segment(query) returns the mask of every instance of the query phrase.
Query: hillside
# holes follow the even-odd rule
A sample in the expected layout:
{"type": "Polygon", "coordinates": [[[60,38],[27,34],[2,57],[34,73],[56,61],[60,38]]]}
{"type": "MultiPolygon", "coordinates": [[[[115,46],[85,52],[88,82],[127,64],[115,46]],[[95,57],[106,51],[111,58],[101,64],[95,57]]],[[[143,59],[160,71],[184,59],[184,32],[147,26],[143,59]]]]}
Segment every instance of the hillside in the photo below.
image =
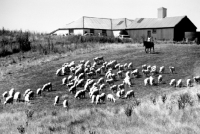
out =
{"type": "MultiPolygon", "coordinates": [[[[43,122],[60,126],[60,130],[54,130],[59,133],[74,131],[70,133],[83,133],[82,132],[89,133],[84,129],[92,129],[96,128],[95,132],[106,133],[126,133],[125,128],[127,128],[127,133],[131,133],[132,131],[140,133],[168,133],[168,129],[178,124],[172,124],[171,119],[175,117],[170,115],[170,119],[167,117],[166,121],[171,123],[163,125],[160,127],[155,127],[158,123],[152,124],[155,126],[149,126],[150,121],[158,114],[162,123],[164,114],[160,113],[160,110],[154,109],[162,106],[161,104],[154,106],[153,104],[149,104],[148,100],[149,96],[158,96],[164,93],[171,94],[175,91],[180,92],[187,90],[185,87],[181,88],[175,88],[169,87],[169,83],[172,78],[179,79],[183,79],[183,84],[186,85],[186,79],[188,78],[192,79],[193,76],[199,75],[199,65],[200,49],[198,45],[172,44],[157,44],[155,47],[156,52],[153,54],[146,54],[141,44],[99,44],[98,47],[87,49],[81,49],[73,52],[69,52],[64,54],[41,57],[39,56],[36,58],[29,57],[28,62],[26,59],[19,63],[15,63],[5,67],[1,67],[2,73],[1,71],[2,76],[0,84],[0,94],[9,89],[14,88],[22,93],[29,88],[35,91],[44,84],[48,82],[52,82],[54,91],[44,93],[43,97],[36,97],[30,104],[26,105],[22,103],[3,106],[2,115],[0,116],[1,120],[9,119],[15,122],[7,122],[16,125],[21,123],[25,120],[24,116],[21,122],[19,116],[24,114],[24,109],[31,109],[35,111],[33,123],[36,127],[43,122]],[[166,72],[163,76],[163,83],[155,86],[144,86],[143,79],[144,81],[144,76],[134,79],[134,85],[130,88],[126,87],[126,91],[132,89],[135,91],[135,96],[143,101],[144,100],[145,107],[140,107],[139,113],[136,109],[131,118],[127,118],[123,111],[125,105],[134,103],[134,99],[129,100],[123,99],[116,100],[116,103],[108,102],[100,105],[90,104],[91,101],[88,96],[82,100],[76,100],[73,95],[69,94],[68,89],[60,83],[63,77],[59,77],[55,75],[56,70],[61,67],[63,63],[74,61],[77,63],[81,60],[91,60],[97,56],[104,56],[105,61],[116,60],[120,63],[126,63],[133,62],[134,67],[139,69],[141,73],[141,65],[145,64],[149,65],[166,66],[166,72]],[[63,96],[61,100],[65,97],[69,99],[70,108],[69,112],[65,112],[60,104],[59,106],[55,107],[53,105],[55,95],[63,96]],[[176,74],[170,74],[168,67],[173,65],[176,69],[176,74]],[[57,111],[57,116],[51,115],[51,111],[57,111]],[[146,111],[148,105],[154,108],[149,107],[150,113],[146,111]],[[74,126],[69,130],[65,126],[74,126]],[[142,119],[138,117],[138,115],[142,116],[142,119]],[[109,122],[107,127],[105,122],[109,122]],[[130,126],[136,126],[140,126],[133,128],[130,126]],[[77,112],[77,116],[73,115],[77,112]],[[67,118],[63,118],[66,114],[67,118]],[[86,122],[90,122],[89,126],[86,122]],[[142,114],[142,109],[145,112],[142,114]],[[45,113],[48,115],[41,115],[45,113]],[[71,124],[67,124],[70,122],[71,120],[71,124]],[[92,122],[94,123],[91,127],[92,122]]],[[[186,132],[196,133],[194,130],[200,131],[197,125],[186,132]]],[[[171,134],[176,132],[185,133],[181,128],[177,128],[181,130],[170,130],[171,134]]],[[[2,129],[4,133],[9,132],[8,128],[3,125],[2,129]]],[[[44,130],[40,128],[36,132],[47,133],[46,127],[44,130]]],[[[198,105],[196,105],[197,111],[195,118],[198,117],[199,112],[198,105]]],[[[31,133],[34,133],[33,129],[38,129],[32,125],[33,128],[29,127],[31,133]]],[[[165,113],[167,109],[161,109],[161,111],[165,113]]],[[[117,85],[122,82],[121,80],[116,82],[117,85]]],[[[184,113],[183,111],[179,111],[180,115],[184,113]]],[[[107,90],[104,92],[108,93],[111,91],[107,90]]],[[[159,122],[159,118],[155,120],[159,122]]],[[[11,130],[14,132],[15,128],[11,130]]],[[[196,87],[194,87],[196,93],[196,87]]]]}

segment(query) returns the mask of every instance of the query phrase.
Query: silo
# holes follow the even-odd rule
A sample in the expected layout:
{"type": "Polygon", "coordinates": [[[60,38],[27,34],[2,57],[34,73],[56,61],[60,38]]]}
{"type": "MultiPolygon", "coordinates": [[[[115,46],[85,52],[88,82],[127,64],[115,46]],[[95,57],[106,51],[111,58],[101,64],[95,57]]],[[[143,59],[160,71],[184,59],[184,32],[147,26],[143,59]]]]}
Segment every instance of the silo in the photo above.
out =
{"type": "Polygon", "coordinates": [[[194,41],[196,37],[196,32],[185,32],[185,39],[188,39],[188,41],[194,41]]]}

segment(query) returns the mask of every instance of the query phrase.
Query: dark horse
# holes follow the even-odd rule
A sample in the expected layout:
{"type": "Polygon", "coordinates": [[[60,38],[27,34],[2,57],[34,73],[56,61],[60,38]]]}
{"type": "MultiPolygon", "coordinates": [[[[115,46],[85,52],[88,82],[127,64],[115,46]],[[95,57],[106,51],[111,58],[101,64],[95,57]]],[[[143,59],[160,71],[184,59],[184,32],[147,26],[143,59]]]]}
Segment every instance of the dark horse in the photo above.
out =
{"type": "Polygon", "coordinates": [[[148,53],[149,49],[151,54],[151,48],[153,48],[153,53],[154,51],[154,43],[152,42],[143,41],[143,45],[145,48],[145,52],[148,53]]]}

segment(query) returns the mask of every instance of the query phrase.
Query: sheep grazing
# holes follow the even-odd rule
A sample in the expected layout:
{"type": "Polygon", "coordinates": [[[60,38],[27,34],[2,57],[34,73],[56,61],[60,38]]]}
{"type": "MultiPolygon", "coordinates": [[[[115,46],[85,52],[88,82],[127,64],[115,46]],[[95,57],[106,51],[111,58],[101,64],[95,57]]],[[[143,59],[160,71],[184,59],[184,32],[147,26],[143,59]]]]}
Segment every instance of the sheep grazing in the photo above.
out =
{"type": "Polygon", "coordinates": [[[147,65],[145,63],[143,66],[142,64],[142,69],[145,70],[147,70],[147,65]]]}
{"type": "Polygon", "coordinates": [[[97,82],[98,86],[99,84],[103,84],[104,82],[104,78],[102,76],[97,82]]]}
{"type": "Polygon", "coordinates": [[[73,79],[73,75],[69,75],[67,79],[69,80],[67,81],[71,81],[73,79]]]}
{"type": "Polygon", "coordinates": [[[187,87],[191,87],[192,86],[192,82],[191,79],[187,79],[186,84],[187,82],[187,87]]]}
{"type": "Polygon", "coordinates": [[[85,81],[84,79],[80,79],[76,84],[76,87],[84,87],[85,81]]]}
{"type": "Polygon", "coordinates": [[[152,76],[148,77],[150,78],[150,84],[151,86],[155,85],[155,80],[152,76]]]}
{"type": "Polygon", "coordinates": [[[52,83],[51,82],[47,83],[44,85],[43,84],[42,91],[47,91],[45,90],[50,91],[52,91],[52,83]]]}
{"type": "Polygon", "coordinates": [[[25,103],[29,103],[30,101],[30,94],[26,94],[25,98],[24,99],[25,103]]]}
{"type": "Polygon", "coordinates": [[[165,67],[163,66],[161,66],[159,70],[159,73],[162,74],[165,72],[165,67]]]}
{"type": "Polygon", "coordinates": [[[64,108],[68,108],[69,107],[68,100],[65,99],[63,102],[63,106],[64,108]]]}
{"type": "Polygon", "coordinates": [[[4,98],[8,97],[9,94],[8,91],[5,91],[2,95],[3,99],[4,98]]]}
{"type": "Polygon", "coordinates": [[[96,99],[96,95],[92,95],[91,98],[92,99],[91,103],[94,103],[96,99]]]}
{"type": "Polygon", "coordinates": [[[108,85],[114,84],[114,80],[112,79],[108,79],[107,81],[106,79],[106,83],[110,84],[108,85]]]}
{"type": "Polygon", "coordinates": [[[150,84],[150,78],[145,78],[144,81],[144,85],[146,86],[150,84]]]}
{"type": "Polygon", "coordinates": [[[102,95],[97,95],[96,98],[96,104],[100,103],[105,101],[106,95],[105,93],[100,94],[102,95]]]}
{"type": "Polygon", "coordinates": [[[25,97],[28,93],[29,91],[30,93],[31,89],[27,89],[27,91],[26,89],[23,95],[25,97]]]}
{"type": "Polygon", "coordinates": [[[99,91],[101,91],[106,88],[106,85],[105,84],[101,84],[99,88],[99,91]]]}
{"type": "Polygon", "coordinates": [[[158,84],[160,84],[161,83],[163,78],[162,75],[159,75],[158,78],[158,84]]]}
{"type": "Polygon", "coordinates": [[[150,70],[144,70],[143,68],[142,72],[146,77],[150,74],[150,70]]]}
{"type": "Polygon", "coordinates": [[[136,69],[130,73],[132,74],[132,75],[137,78],[139,75],[139,71],[140,70],[136,69]]]}
{"type": "Polygon", "coordinates": [[[42,92],[41,88],[38,88],[36,92],[37,95],[40,96],[41,96],[42,92]]]}
{"type": "Polygon", "coordinates": [[[20,101],[21,97],[21,93],[20,92],[16,92],[14,95],[14,98],[13,98],[16,102],[20,101]]]}
{"type": "Polygon", "coordinates": [[[97,77],[99,75],[100,76],[102,72],[101,68],[99,68],[95,71],[96,75],[97,77]]]}
{"type": "Polygon", "coordinates": [[[91,62],[88,60],[87,60],[84,65],[86,67],[84,68],[91,67],[91,62]]]}
{"type": "Polygon", "coordinates": [[[119,65],[118,70],[120,71],[124,71],[124,66],[123,65],[119,65]]]}
{"type": "Polygon", "coordinates": [[[132,70],[133,68],[133,63],[131,61],[128,65],[128,70],[132,70]]]}
{"type": "Polygon", "coordinates": [[[107,96],[107,100],[111,101],[115,103],[116,100],[112,94],[108,94],[107,96]]]}
{"type": "Polygon", "coordinates": [[[54,99],[54,106],[56,106],[59,102],[60,99],[59,96],[56,96],[54,99]]]}
{"type": "Polygon", "coordinates": [[[56,74],[56,76],[60,76],[63,75],[62,70],[62,68],[58,68],[60,69],[57,69],[56,74]]]}
{"type": "Polygon", "coordinates": [[[131,78],[129,77],[125,77],[124,81],[123,79],[123,84],[125,84],[129,86],[130,88],[132,85],[131,78]]]}
{"type": "Polygon", "coordinates": [[[110,88],[111,91],[116,92],[117,90],[117,85],[112,85],[110,88]]]}
{"type": "Polygon", "coordinates": [[[148,67],[147,65],[147,70],[151,71],[151,65],[149,65],[148,67]]]}
{"type": "Polygon", "coordinates": [[[67,78],[65,76],[62,80],[62,85],[66,85],[67,83],[67,78]]]}
{"type": "Polygon", "coordinates": [[[119,91],[120,90],[125,89],[124,83],[120,84],[118,86],[119,91]]]}
{"type": "Polygon", "coordinates": [[[175,73],[175,67],[169,66],[170,73],[175,73]]]}
{"type": "Polygon", "coordinates": [[[122,90],[117,91],[116,96],[119,98],[121,98],[124,93],[125,93],[124,89],[122,90]]]}
{"type": "Polygon", "coordinates": [[[74,83],[74,85],[70,87],[69,92],[73,94],[77,93],[76,92],[76,85],[74,83]]]}
{"type": "Polygon", "coordinates": [[[168,84],[171,86],[177,87],[176,86],[176,80],[175,79],[171,79],[170,83],[168,84]]]}
{"type": "Polygon", "coordinates": [[[128,68],[128,63],[126,63],[123,65],[124,67],[125,72],[128,68]]]}
{"type": "Polygon", "coordinates": [[[117,75],[119,79],[123,77],[123,72],[122,71],[118,71],[117,74],[117,75]]]}
{"type": "Polygon", "coordinates": [[[12,96],[13,97],[15,93],[15,89],[13,87],[11,90],[10,88],[9,95],[10,96],[12,96]]]}
{"type": "Polygon", "coordinates": [[[90,97],[91,98],[94,94],[95,96],[99,94],[99,88],[98,90],[95,86],[94,89],[93,87],[89,93],[90,97]]]}
{"type": "Polygon", "coordinates": [[[29,99],[33,99],[34,97],[34,93],[35,92],[31,91],[30,92],[29,91],[25,97],[28,95],[29,97],[29,99]]]}
{"type": "Polygon", "coordinates": [[[7,99],[4,101],[4,105],[9,104],[7,103],[13,104],[13,96],[9,96],[5,98],[7,99]]]}
{"type": "Polygon", "coordinates": [[[153,75],[157,73],[157,69],[156,65],[155,65],[151,67],[151,71],[150,71],[153,75]]]}
{"type": "Polygon", "coordinates": [[[80,90],[75,94],[75,98],[82,99],[80,98],[85,98],[85,90],[80,90]]]}
{"type": "Polygon", "coordinates": [[[124,97],[127,98],[135,97],[134,92],[133,90],[128,90],[130,91],[127,91],[124,97]]]}
{"type": "Polygon", "coordinates": [[[129,77],[130,79],[131,74],[128,70],[125,75],[125,77],[129,77]]]}
{"type": "Polygon", "coordinates": [[[177,82],[176,88],[177,87],[182,87],[183,86],[182,81],[182,79],[179,79],[177,82]]]}
{"type": "Polygon", "coordinates": [[[69,89],[73,86],[74,86],[74,83],[70,82],[72,83],[68,83],[67,86],[69,89]]]}
{"type": "Polygon", "coordinates": [[[199,83],[200,81],[200,76],[196,76],[194,77],[193,78],[193,79],[195,83],[199,83]]]}

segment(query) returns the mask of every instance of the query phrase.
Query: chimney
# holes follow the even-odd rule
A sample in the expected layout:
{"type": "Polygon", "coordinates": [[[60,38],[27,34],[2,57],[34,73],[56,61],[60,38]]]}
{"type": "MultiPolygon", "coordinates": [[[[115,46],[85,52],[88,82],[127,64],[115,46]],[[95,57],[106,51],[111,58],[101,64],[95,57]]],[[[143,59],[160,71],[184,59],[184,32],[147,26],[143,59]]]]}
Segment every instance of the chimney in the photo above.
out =
{"type": "Polygon", "coordinates": [[[158,9],[158,18],[165,18],[167,15],[167,9],[163,7],[159,8],[158,9]]]}

